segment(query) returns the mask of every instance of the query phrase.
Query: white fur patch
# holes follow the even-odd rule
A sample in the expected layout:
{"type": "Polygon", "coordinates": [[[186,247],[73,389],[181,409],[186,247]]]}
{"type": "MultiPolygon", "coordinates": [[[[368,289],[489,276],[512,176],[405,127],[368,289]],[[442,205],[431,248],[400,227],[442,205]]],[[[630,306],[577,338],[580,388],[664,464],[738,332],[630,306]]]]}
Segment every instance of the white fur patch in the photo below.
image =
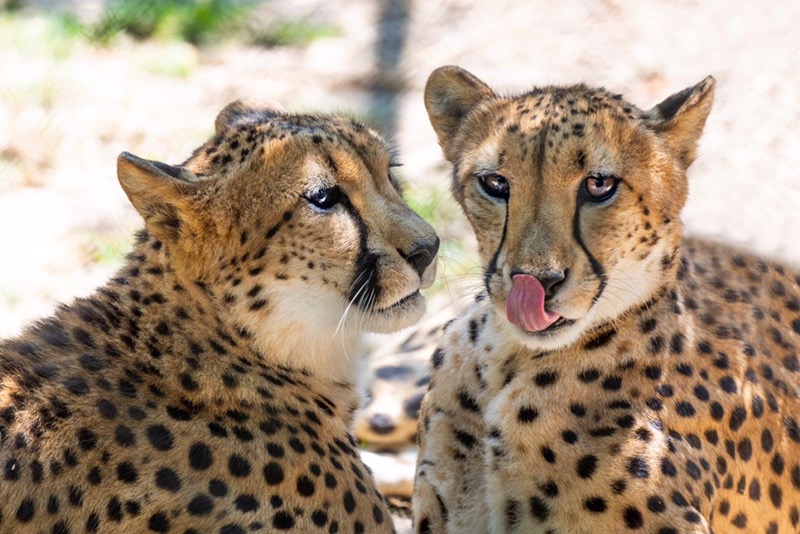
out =
{"type": "Polygon", "coordinates": [[[243,326],[254,333],[254,345],[270,362],[308,370],[324,378],[355,384],[360,373],[363,362],[361,331],[358,323],[362,318],[356,310],[348,310],[341,296],[313,288],[302,282],[286,281],[278,286],[270,288],[264,292],[270,306],[263,316],[256,314],[242,314],[239,319],[243,326]]]}

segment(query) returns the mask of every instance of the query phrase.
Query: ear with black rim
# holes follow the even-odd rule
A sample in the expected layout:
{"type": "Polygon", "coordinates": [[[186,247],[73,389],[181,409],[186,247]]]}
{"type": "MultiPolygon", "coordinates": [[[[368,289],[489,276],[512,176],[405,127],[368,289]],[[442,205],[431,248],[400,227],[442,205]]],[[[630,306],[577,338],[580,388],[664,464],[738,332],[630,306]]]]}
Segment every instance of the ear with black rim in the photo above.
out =
{"type": "Polygon", "coordinates": [[[685,170],[694,161],[698,141],[712,106],[716,81],[709,75],[701,82],[669,97],[644,114],[645,119],[651,127],[664,138],[672,151],[678,158],[685,170]]]}
{"type": "Polygon", "coordinates": [[[250,122],[262,122],[273,119],[287,112],[276,103],[272,102],[253,100],[237,100],[227,105],[217,116],[215,120],[215,130],[218,135],[233,127],[250,122]]]}
{"type": "Polygon", "coordinates": [[[437,135],[445,156],[448,160],[453,161],[455,155],[452,149],[452,144],[461,123],[477,104],[484,100],[495,96],[494,92],[483,82],[467,71],[455,66],[444,66],[433,71],[427,81],[424,94],[424,101],[432,125],[437,135]]]}
{"type": "Polygon", "coordinates": [[[149,233],[164,242],[169,243],[177,241],[187,220],[191,218],[191,198],[197,189],[196,176],[184,168],[155,161],[146,160],[124,151],[118,158],[117,165],[118,180],[132,204],[144,219],[149,233]]]}

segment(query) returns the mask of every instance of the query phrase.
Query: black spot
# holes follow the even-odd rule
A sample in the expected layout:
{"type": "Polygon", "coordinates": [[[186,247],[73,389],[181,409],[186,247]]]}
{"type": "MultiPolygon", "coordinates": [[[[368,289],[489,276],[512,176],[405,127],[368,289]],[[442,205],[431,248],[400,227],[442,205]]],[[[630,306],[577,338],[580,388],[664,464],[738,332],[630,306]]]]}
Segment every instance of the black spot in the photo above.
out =
{"type": "Polygon", "coordinates": [[[293,517],[288,512],[284,511],[279,511],[275,513],[272,519],[272,524],[273,528],[280,530],[288,530],[293,528],[295,523],[293,517]]]}
{"type": "Polygon", "coordinates": [[[162,512],[158,512],[150,517],[148,523],[148,528],[153,531],[161,533],[168,532],[170,528],[170,523],[169,519],[166,514],[162,512]]]}
{"type": "Polygon", "coordinates": [[[557,373],[550,371],[537,374],[534,378],[534,381],[537,386],[542,387],[546,387],[552,385],[557,381],[558,377],[557,373]]]}
{"type": "Polygon", "coordinates": [[[731,413],[729,421],[729,426],[731,431],[738,431],[742,426],[746,419],[746,410],[742,405],[738,405],[734,407],[731,413]]]}
{"type": "Polygon", "coordinates": [[[584,506],[587,511],[595,513],[601,513],[606,511],[607,505],[605,499],[601,497],[590,497],[584,501],[584,506]]]}
{"type": "Polygon", "coordinates": [[[83,395],[87,393],[89,389],[88,383],[81,377],[70,377],[64,381],[64,385],[70,393],[77,395],[83,395]]]}
{"type": "Polygon", "coordinates": [[[437,348],[434,352],[431,359],[432,361],[432,365],[434,369],[439,369],[443,363],[444,355],[443,351],[437,348]]]}
{"type": "Polygon", "coordinates": [[[743,438],[738,444],[737,449],[741,459],[746,462],[749,461],[752,456],[752,446],[751,442],[749,438],[743,438]]]}
{"type": "Polygon", "coordinates": [[[661,459],[661,469],[662,473],[666,476],[673,477],[677,476],[677,470],[674,465],[667,457],[661,459]]]}
{"type": "Polygon", "coordinates": [[[771,483],[768,490],[769,496],[770,496],[770,500],[775,508],[780,508],[782,504],[782,491],[780,487],[773,483],[771,483]]]}
{"type": "Polygon", "coordinates": [[[92,450],[96,447],[97,443],[97,438],[96,434],[87,428],[83,428],[78,431],[78,444],[84,451],[88,451],[92,450]]]}
{"type": "Polygon", "coordinates": [[[130,447],[135,445],[136,438],[132,430],[128,427],[124,425],[118,425],[115,430],[115,441],[120,445],[124,447],[130,447]]]}
{"type": "Polygon", "coordinates": [[[213,500],[207,494],[199,494],[192,498],[192,499],[187,506],[187,510],[190,515],[199,516],[209,515],[213,511],[214,505],[213,500]]]}
{"type": "Polygon", "coordinates": [[[587,369],[581,372],[578,376],[579,380],[585,383],[590,383],[596,381],[600,376],[600,372],[596,369],[590,368],[592,369],[587,369]]]}
{"type": "Polygon", "coordinates": [[[530,507],[531,513],[534,517],[540,521],[544,521],[548,518],[550,510],[548,505],[544,500],[537,496],[533,496],[530,500],[530,507]]]}
{"type": "Polygon", "coordinates": [[[227,486],[224,481],[217,479],[212,479],[209,483],[209,493],[216,497],[223,497],[228,494],[228,490],[227,486]]]}
{"type": "Polygon", "coordinates": [[[585,479],[590,478],[594,473],[596,469],[598,458],[593,455],[588,455],[579,459],[576,465],[576,470],[579,476],[585,479]]]}
{"type": "Polygon", "coordinates": [[[727,393],[735,394],[737,391],[737,386],[735,380],[730,376],[725,376],[720,379],[719,384],[721,389],[727,393]]]}
{"type": "Polygon", "coordinates": [[[134,465],[130,462],[123,462],[117,465],[117,475],[119,480],[128,483],[135,483],[138,479],[138,472],[134,465]]]}
{"type": "Polygon", "coordinates": [[[246,494],[242,494],[235,499],[234,503],[237,509],[243,512],[253,512],[257,510],[260,506],[259,502],[252,495],[246,494]]]}
{"type": "Polygon", "coordinates": [[[457,429],[453,431],[455,439],[460,443],[467,449],[472,449],[475,445],[477,441],[473,435],[463,431],[457,429]]]}
{"type": "Polygon", "coordinates": [[[274,462],[271,462],[264,466],[263,472],[264,478],[268,485],[276,485],[281,483],[284,479],[284,472],[282,467],[278,463],[274,462]]]}
{"type": "Polygon", "coordinates": [[[586,350],[593,350],[602,347],[606,345],[616,336],[617,332],[616,330],[612,328],[601,333],[585,343],[584,348],[586,350]]]}
{"type": "Polygon", "coordinates": [[[666,510],[666,506],[664,500],[659,496],[650,496],[647,500],[647,506],[650,511],[654,513],[662,513],[666,510]]]}
{"type": "Polygon", "coordinates": [[[251,466],[247,459],[237,454],[235,454],[230,456],[228,463],[228,469],[231,475],[238,478],[249,476],[251,470],[251,466]]]}
{"type": "Polygon", "coordinates": [[[68,498],[71,506],[76,507],[81,507],[83,504],[83,491],[75,486],[70,486],[68,490],[68,498]]]}
{"type": "Polygon", "coordinates": [[[174,493],[179,491],[182,486],[179,476],[171,468],[162,468],[157,471],[155,477],[156,485],[161,488],[174,493]]]}
{"type": "Polygon", "coordinates": [[[644,523],[643,518],[641,512],[637,508],[633,507],[627,507],[623,512],[623,518],[627,527],[630,529],[638,529],[642,527],[644,523]]]}
{"type": "Polygon", "coordinates": [[[644,479],[649,477],[649,467],[647,463],[643,458],[637,456],[630,459],[628,463],[627,470],[632,476],[636,478],[640,478],[644,479]]]}
{"type": "Polygon", "coordinates": [[[213,458],[211,448],[204,443],[195,443],[190,447],[189,454],[189,463],[191,467],[197,470],[204,470],[210,467],[213,462],[213,458]]]}
{"type": "Polygon", "coordinates": [[[355,510],[356,504],[355,498],[350,490],[347,490],[343,496],[343,504],[347,513],[350,514],[355,510]]]}
{"type": "Polygon", "coordinates": [[[800,444],[800,428],[797,423],[795,419],[791,417],[787,417],[785,421],[785,425],[788,437],[793,441],[800,444]]]}
{"type": "Polygon", "coordinates": [[[313,495],[315,491],[315,486],[312,480],[307,477],[303,475],[297,478],[296,488],[299,494],[305,497],[309,497],[313,495]]]}
{"type": "Polygon", "coordinates": [[[743,529],[747,526],[747,516],[743,513],[738,513],[731,521],[731,523],[738,528],[743,529]]]}
{"type": "Polygon", "coordinates": [[[610,376],[605,379],[602,383],[603,389],[610,391],[617,391],[621,388],[622,382],[622,378],[618,376],[610,376]]]}
{"type": "Polygon", "coordinates": [[[529,423],[533,421],[538,417],[539,413],[537,409],[531,406],[524,406],[526,407],[521,407],[518,413],[518,421],[522,423],[529,423]]]}
{"type": "Polygon", "coordinates": [[[721,420],[724,416],[724,410],[722,406],[719,402],[714,401],[710,406],[710,414],[712,418],[717,421],[721,420]]]}
{"type": "Polygon", "coordinates": [[[148,439],[153,447],[161,451],[167,451],[172,449],[174,444],[174,438],[170,430],[162,425],[153,425],[148,427],[146,432],[148,439]]]}
{"type": "Polygon", "coordinates": [[[694,408],[692,404],[686,401],[680,401],[675,404],[676,412],[682,417],[693,417],[696,413],[694,408]]]}
{"type": "Polygon", "coordinates": [[[657,380],[661,378],[662,374],[662,370],[660,366],[647,366],[644,370],[644,375],[648,378],[652,380],[657,380]]]}
{"type": "Polygon", "coordinates": [[[480,408],[475,400],[466,390],[462,390],[458,395],[459,401],[462,408],[469,411],[476,413],[480,413],[480,408]]]}

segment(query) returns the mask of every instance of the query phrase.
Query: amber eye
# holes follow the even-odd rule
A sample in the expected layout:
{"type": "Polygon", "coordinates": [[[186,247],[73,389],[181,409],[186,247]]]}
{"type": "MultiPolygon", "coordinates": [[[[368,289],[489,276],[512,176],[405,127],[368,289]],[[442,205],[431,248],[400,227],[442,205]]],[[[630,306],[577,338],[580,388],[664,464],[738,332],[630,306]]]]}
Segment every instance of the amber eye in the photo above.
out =
{"type": "Polygon", "coordinates": [[[327,210],[339,203],[341,196],[338,187],[333,187],[331,188],[323,188],[312,191],[304,195],[309,202],[316,207],[322,210],[327,210]]]}
{"type": "Polygon", "coordinates": [[[486,193],[490,196],[501,199],[508,199],[510,187],[508,182],[504,177],[497,174],[488,174],[479,176],[479,182],[486,193]]]}
{"type": "Polygon", "coordinates": [[[583,189],[588,200],[595,202],[601,202],[607,200],[616,192],[620,179],[614,176],[602,175],[593,175],[586,178],[583,185],[583,189]]]}

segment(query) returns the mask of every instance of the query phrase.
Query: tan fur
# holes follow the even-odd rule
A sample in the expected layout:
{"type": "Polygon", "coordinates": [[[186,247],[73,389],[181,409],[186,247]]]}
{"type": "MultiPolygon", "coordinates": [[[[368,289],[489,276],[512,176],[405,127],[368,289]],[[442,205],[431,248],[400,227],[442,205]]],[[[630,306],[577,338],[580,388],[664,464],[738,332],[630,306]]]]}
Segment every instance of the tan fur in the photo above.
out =
{"type": "Polygon", "coordinates": [[[392,532],[392,520],[351,435],[352,416],[359,402],[356,380],[361,361],[361,333],[368,331],[393,331],[415,322],[425,309],[418,291],[432,276],[433,263],[410,262],[422,242],[431,261],[438,242],[432,229],[406,206],[390,171],[390,154],[382,138],[367,128],[346,118],[297,115],[240,102],[223,109],[216,121],[217,134],[178,167],[122,154],[118,162],[118,180],[147,224],[120,273],[92,295],[60,308],[54,315],[29,327],[21,337],[0,342],[0,528],[4,532],[209,532],[225,534],[287,531],[392,532]],[[338,188],[340,201],[320,209],[309,199],[322,188],[338,188]]]}
{"type": "Polygon", "coordinates": [[[581,86],[536,88],[522,95],[503,97],[454,66],[434,71],[426,88],[426,105],[445,154],[454,167],[453,190],[475,230],[486,273],[484,290],[469,309],[445,330],[421,416],[414,512],[417,532],[470,532],[581,533],[634,531],[652,533],[797,532],[800,519],[800,432],[799,425],[800,275],[785,267],[718,244],[684,238],[678,217],[687,195],[686,169],[696,155],[696,143],[711,107],[714,83],[711,77],[644,112],[608,91],[581,86]],[[567,276],[548,297],[546,308],[567,320],[536,334],[510,323],[504,310],[513,272],[520,271],[540,278],[557,271],[567,276]],[[617,193],[601,203],[592,203],[581,191],[590,176],[618,177],[617,193]],[[490,198],[478,183],[481,173],[496,172],[510,184],[508,200],[490,198]]]}

